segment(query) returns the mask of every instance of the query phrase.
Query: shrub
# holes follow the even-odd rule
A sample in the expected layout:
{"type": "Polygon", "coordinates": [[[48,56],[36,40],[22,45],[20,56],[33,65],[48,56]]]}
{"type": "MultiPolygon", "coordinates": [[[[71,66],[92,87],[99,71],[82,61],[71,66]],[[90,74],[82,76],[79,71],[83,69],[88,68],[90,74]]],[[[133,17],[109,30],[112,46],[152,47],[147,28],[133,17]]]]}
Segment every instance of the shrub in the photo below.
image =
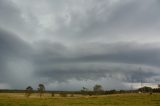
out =
{"type": "Polygon", "coordinates": [[[56,95],[53,93],[51,93],[51,96],[54,97],[56,95]]]}
{"type": "Polygon", "coordinates": [[[63,97],[67,97],[67,94],[65,93],[60,93],[60,96],[63,97]]]}

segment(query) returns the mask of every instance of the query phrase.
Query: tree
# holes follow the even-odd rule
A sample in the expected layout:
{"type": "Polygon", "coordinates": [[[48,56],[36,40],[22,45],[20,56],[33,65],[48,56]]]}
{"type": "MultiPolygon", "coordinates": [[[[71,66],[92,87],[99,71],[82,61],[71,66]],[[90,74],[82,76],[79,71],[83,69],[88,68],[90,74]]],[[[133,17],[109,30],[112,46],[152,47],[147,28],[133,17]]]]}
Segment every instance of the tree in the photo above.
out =
{"type": "Polygon", "coordinates": [[[88,94],[89,90],[88,88],[84,87],[82,87],[81,92],[81,94],[86,95],[88,94]]]}
{"type": "Polygon", "coordinates": [[[52,92],[51,95],[53,98],[55,96],[54,92],[52,92]]]}
{"type": "Polygon", "coordinates": [[[100,85],[96,85],[93,87],[93,91],[100,92],[98,91],[103,91],[103,87],[100,85]]]}
{"type": "Polygon", "coordinates": [[[88,88],[84,87],[83,86],[81,91],[89,91],[88,88]]]}
{"type": "Polygon", "coordinates": [[[143,87],[138,89],[139,91],[144,92],[152,92],[152,88],[150,87],[145,86],[143,87]]]}
{"type": "Polygon", "coordinates": [[[39,84],[38,91],[40,95],[40,98],[42,96],[45,91],[45,86],[43,84],[39,84]]]}
{"type": "Polygon", "coordinates": [[[33,88],[30,86],[29,85],[26,89],[25,93],[28,98],[33,92],[33,88]]]}
{"type": "Polygon", "coordinates": [[[104,91],[102,86],[97,84],[97,86],[96,84],[93,88],[93,90],[96,94],[100,94],[104,92],[102,91],[104,91]]]}

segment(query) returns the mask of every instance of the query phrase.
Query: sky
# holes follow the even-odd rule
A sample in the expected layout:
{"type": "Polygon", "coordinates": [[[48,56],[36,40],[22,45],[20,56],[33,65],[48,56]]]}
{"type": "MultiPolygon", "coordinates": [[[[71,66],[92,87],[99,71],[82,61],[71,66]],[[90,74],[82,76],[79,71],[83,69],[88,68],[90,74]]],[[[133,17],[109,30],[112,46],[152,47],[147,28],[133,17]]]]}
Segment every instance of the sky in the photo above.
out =
{"type": "Polygon", "coordinates": [[[135,89],[141,86],[141,81],[145,87],[145,85],[155,87],[160,81],[160,11],[160,0],[0,0],[0,89],[24,89],[29,85],[36,89],[37,89],[39,83],[43,83],[47,90],[81,90],[83,86],[92,90],[93,86],[96,84],[102,85],[104,90],[115,89],[135,89]]]}

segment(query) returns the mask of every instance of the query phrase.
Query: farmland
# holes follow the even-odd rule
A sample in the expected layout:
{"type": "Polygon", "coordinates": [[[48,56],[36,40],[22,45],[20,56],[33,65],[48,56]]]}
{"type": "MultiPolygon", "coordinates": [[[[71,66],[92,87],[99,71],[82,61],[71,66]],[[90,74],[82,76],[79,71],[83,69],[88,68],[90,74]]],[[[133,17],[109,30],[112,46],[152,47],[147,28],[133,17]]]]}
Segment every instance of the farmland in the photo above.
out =
{"type": "Polygon", "coordinates": [[[52,94],[45,94],[40,98],[38,94],[36,93],[32,94],[28,99],[24,94],[25,93],[0,93],[0,106],[160,106],[160,94],[151,94],[153,95],[147,94],[116,94],[110,95],[92,96],[72,95],[72,96],[68,94],[67,97],[62,97],[57,94],[55,94],[53,98],[51,95],[52,94]]]}

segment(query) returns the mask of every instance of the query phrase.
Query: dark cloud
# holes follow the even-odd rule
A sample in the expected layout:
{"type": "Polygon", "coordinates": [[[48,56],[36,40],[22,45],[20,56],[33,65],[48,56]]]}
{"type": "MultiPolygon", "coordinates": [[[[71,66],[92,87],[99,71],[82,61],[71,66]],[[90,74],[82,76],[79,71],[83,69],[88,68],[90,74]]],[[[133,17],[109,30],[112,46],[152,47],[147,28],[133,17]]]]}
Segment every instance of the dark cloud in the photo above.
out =
{"type": "MultiPolygon", "coordinates": [[[[85,79],[87,80],[91,79],[93,80],[97,80],[100,78],[104,78],[106,77],[119,80],[126,82],[130,82],[134,81],[137,82],[144,81],[154,76],[156,76],[160,74],[158,70],[159,68],[159,49],[158,44],[148,44],[126,43],[121,43],[105,44],[96,43],[92,44],[86,44],[79,46],[74,45],[74,50],[69,47],[64,46],[60,46],[56,44],[53,46],[52,44],[46,47],[50,50],[54,50],[49,52],[52,54],[46,55],[49,53],[44,52],[43,51],[41,55],[36,55],[39,56],[35,58],[36,63],[38,63],[37,65],[38,69],[35,74],[42,77],[46,77],[53,81],[66,81],[73,78],[74,79],[81,80],[85,79]],[[140,67],[144,68],[142,69],[144,70],[139,70],[140,67]],[[63,53],[60,48],[63,48],[63,53]],[[53,48],[58,48],[59,46],[59,49],[55,49],[53,48]],[[118,76],[122,76],[119,79],[118,76]]],[[[45,51],[49,51],[46,48],[45,49],[45,51]]],[[[43,50],[43,48],[40,49],[43,50]]]]}
{"type": "Polygon", "coordinates": [[[44,83],[48,89],[58,89],[62,90],[65,89],[78,90],[83,86],[93,87],[94,84],[99,83],[110,89],[116,88],[123,89],[128,89],[128,84],[133,83],[147,82],[156,83],[159,81],[160,71],[159,73],[160,65],[160,57],[159,28],[160,25],[159,20],[160,16],[159,12],[159,1],[155,0],[108,0],[92,0],[88,1],[82,0],[77,1],[71,0],[66,1],[48,0],[45,1],[41,0],[24,0],[23,2],[20,0],[1,0],[0,3],[0,76],[0,88],[7,87],[21,89],[26,87],[26,85],[31,85],[35,88],[40,83],[44,83]]]}
{"type": "Polygon", "coordinates": [[[2,25],[6,27],[10,27],[8,26],[12,27],[16,25],[18,25],[18,26],[24,23],[21,23],[20,12],[18,8],[16,8],[10,0],[1,0],[0,3],[0,10],[1,18],[0,23],[2,28],[2,25]]]}
{"type": "Polygon", "coordinates": [[[2,29],[0,29],[0,44],[1,54],[4,55],[8,56],[13,55],[19,57],[19,56],[24,57],[27,55],[25,54],[29,54],[30,50],[30,45],[29,45],[22,40],[22,39],[15,35],[10,32],[5,31],[2,29]]]}
{"type": "MultiPolygon", "coordinates": [[[[83,42],[93,40],[93,41],[97,38],[104,42],[108,42],[119,41],[123,40],[126,41],[131,40],[127,38],[129,37],[130,35],[131,39],[139,41],[141,39],[145,39],[146,36],[150,38],[151,36],[147,33],[151,34],[154,33],[155,29],[157,29],[159,25],[158,21],[160,16],[158,12],[159,8],[159,2],[158,4],[156,0],[151,1],[147,0],[148,1],[140,0],[142,1],[132,0],[127,0],[110,3],[110,1],[102,1],[104,0],[99,1],[93,0],[86,4],[86,2],[81,2],[79,3],[77,8],[72,7],[72,6],[68,7],[66,11],[63,13],[67,15],[60,15],[57,19],[56,21],[58,26],[58,31],[51,31],[52,35],[54,33],[59,38],[65,38],[66,40],[73,39],[77,42],[83,40],[83,42]],[[79,10],[79,6],[84,8],[79,10]],[[105,39],[105,41],[102,40],[105,39]]],[[[157,38],[157,34],[153,35],[152,34],[152,38],[153,40],[153,36],[157,38]]]]}
{"type": "MultiPolygon", "coordinates": [[[[26,75],[20,75],[26,73],[28,73],[24,71],[29,71],[27,65],[29,64],[27,64],[30,60],[30,55],[32,51],[32,49],[29,44],[24,42],[26,41],[24,41],[17,36],[13,34],[10,32],[5,31],[2,29],[0,29],[0,64],[1,68],[0,73],[0,82],[7,83],[11,84],[10,85],[19,87],[23,85],[19,85],[19,81],[23,79],[22,77],[26,75]],[[24,69],[25,68],[27,69],[24,69]]],[[[24,82],[23,83],[21,82],[20,84],[23,84],[24,82]]]]}
{"type": "Polygon", "coordinates": [[[72,49],[70,46],[66,46],[60,43],[55,43],[43,41],[35,43],[34,42],[34,46],[32,46],[21,39],[17,36],[6,31],[0,30],[0,35],[1,44],[0,42],[1,57],[0,55],[1,61],[0,60],[1,70],[1,82],[9,83],[12,87],[19,88],[23,88],[27,84],[32,83],[28,81],[34,80],[33,84],[40,82],[49,83],[58,81],[59,83],[66,82],[66,83],[71,79],[75,79],[81,81],[86,80],[90,80],[97,81],[102,78],[106,78],[113,79],[118,81],[119,80],[123,82],[132,82],[132,81],[136,82],[145,81],[160,74],[158,70],[159,68],[159,44],[149,44],[127,43],[114,43],[110,44],[98,43],[92,43],[77,45],[72,46],[72,49]],[[143,70],[139,70],[139,66],[143,68],[143,70]],[[26,78],[31,78],[27,80],[26,78]]]}
{"type": "MultiPolygon", "coordinates": [[[[134,43],[136,42],[128,43],[120,42],[118,43],[107,43],[109,44],[103,43],[90,43],[78,45],[74,45],[71,50],[71,48],[59,43],[47,44],[48,45],[44,48],[42,45],[40,51],[41,49],[41,54],[38,55],[42,55],[41,58],[39,57],[37,57],[37,62],[41,62],[41,60],[40,60],[42,57],[42,61],[47,62],[71,62],[111,62],[137,64],[156,66],[159,66],[160,63],[159,58],[159,52],[160,54],[159,47],[160,43],[146,44],[134,43]],[[46,55],[47,53],[47,56],[42,56],[45,55],[46,55]]],[[[44,44],[43,44],[44,46],[46,45],[44,44]]]]}

